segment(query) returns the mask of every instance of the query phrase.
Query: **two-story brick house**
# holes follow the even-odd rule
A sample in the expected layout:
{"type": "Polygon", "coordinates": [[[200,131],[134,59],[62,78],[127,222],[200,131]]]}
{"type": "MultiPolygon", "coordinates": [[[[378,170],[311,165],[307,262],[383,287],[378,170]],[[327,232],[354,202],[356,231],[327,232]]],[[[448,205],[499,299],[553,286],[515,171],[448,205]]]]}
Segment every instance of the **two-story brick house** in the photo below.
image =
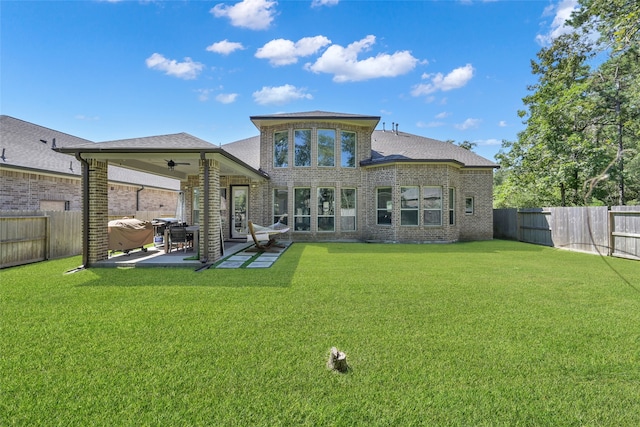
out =
{"type": "Polygon", "coordinates": [[[259,131],[259,135],[219,147],[185,133],[68,146],[57,150],[82,160],[84,188],[85,224],[85,263],[89,265],[106,258],[106,184],[110,164],[180,180],[180,190],[185,196],[185,220],[199,226],[199,257],[202,262],[214,262],[222,256],[222,239],[246,238],[248,220],[264,226],[273,223],[285,214],[290,230],[284,238],[297,241],[449,242],[492,238],[492,174],[495,164],[459,146],[401,132],[397,128],[376,130],[381,117],[314,111],[313,112],[256,116],[250,118],[259,131]]]}
{"type": "Polygon", "coordinates": [[[492,186],[494,163],[456,145],[405,133],[397,130],[375,130],[381,117],[313,111],[304,113],[252,116],[251,120],[259,130],[260,136],[224,145],[223,149],[266,173],[270,179],[253,186],[225,184],[231,207],[229,211],[232,235],[234,222],[239,236],[246,228],[245,217],[264,224],[274,222],[285,212],[291,229],[290,238],[295,241],[320,241],[343,240],[409,242],[449,242],[461,240],[492,239],[492,186]],[[243,197],[249,193],[249,206],[239,203],[249,215],[236,215],[236,197],[243,197]]]}

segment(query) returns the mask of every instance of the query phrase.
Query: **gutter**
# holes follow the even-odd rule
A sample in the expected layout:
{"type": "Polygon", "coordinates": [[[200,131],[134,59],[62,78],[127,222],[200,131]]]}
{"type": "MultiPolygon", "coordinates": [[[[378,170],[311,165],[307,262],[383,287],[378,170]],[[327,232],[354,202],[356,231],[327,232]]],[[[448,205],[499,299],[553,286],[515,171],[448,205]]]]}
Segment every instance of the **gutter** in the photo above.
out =
{"type": "Polygon", "coordinates": [[[139,211],[139,193],[146,188],[144,186],[143,184],[140,189],[136,190],[136,211],[139,211]]]}

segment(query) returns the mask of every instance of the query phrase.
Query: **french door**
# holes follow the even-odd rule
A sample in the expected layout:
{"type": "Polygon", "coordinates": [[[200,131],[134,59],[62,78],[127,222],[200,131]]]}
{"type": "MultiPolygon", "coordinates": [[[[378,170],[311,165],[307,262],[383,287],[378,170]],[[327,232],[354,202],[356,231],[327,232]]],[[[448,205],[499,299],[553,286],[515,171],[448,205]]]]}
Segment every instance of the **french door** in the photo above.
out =
{"type": "Polygon", "coordinates": [[[247,186],[233,186],[231,189],[232,194],[231,201],[231,235],[232,238],[244,238],[247,234],[248,219],[249,187],[247,186]]]}

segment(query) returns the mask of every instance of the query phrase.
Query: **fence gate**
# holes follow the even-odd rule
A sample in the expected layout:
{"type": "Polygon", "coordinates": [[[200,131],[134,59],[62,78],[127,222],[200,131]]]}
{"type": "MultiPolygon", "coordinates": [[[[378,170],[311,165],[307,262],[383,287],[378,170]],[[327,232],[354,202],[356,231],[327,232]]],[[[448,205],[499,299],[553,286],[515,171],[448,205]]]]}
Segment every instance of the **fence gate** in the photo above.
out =
{"type": "Polygon", "coordinates": [[[8,267],[33,262],[41,261],[48,258],[48,244],[47,240],[48,230],[48,218],[43,216],[22,216],[20,217],[3,217],[0,221],[0,268],[8,267]]]}

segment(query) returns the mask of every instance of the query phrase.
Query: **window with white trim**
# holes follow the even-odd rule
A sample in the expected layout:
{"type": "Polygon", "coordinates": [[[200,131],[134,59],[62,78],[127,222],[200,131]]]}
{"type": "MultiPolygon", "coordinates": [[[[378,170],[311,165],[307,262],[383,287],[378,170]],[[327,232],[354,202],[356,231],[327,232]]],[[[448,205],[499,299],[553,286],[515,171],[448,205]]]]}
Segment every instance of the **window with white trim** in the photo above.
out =
{"type": "Polygon", "coordinates": [[[336,134],[335,130],[325,129],[319,129],[317,132],[317,141],[318,155],[317,161],[319,167],[335,167],[335,146],[336,134]]]}
{"type": "Polygon", "coordinates": [[[288,220],[287,216],[282,216],[288,213],[288,193],[287,189],[274,189],[273,196],[273,222],[274,224],[279,221],[284,224],[288,224],[288,220]]]}
{"type": "Polygon", "coordinates": [[[423,187],[423,224],[426,226],[442,226],[442,187],[423,187]]]}
{"type": "Polygon", "coordinates": [[[453,188],[449,188],[449,201],[448,199],[449,207],[449,224],[454,226],[455,222],[455,189],[453,188]]]}
{"type": "Polygon", "coordinates": [[[472,197],[466,197],[465,200],[465,214],[470,215],[474,214],[474,198],[472,197]]]}
{"type": "Polygon", "coordinates": [[[356,188],[341,188],[341,200],[340,221],[341,231],[356,231],[356,188]]]}
{"type": "Polygon", "coordinates": [[[317,230],[320,232],[324,232],[335,231],[335,188],[317,188],[317,195],[318,206],[317,215],[317,230]]]}
{"type": "Polygon", "coordinates": [[[288,131],[280,131],[274,133],[274,167],[279,168],[283,168],[288,167],[288,144],[289,140],[288,135],[289,135],[288,131]]]}
{"type": "Polygon", "coordinates": [[[391,225],[392,223],[393,200],[392,197],[392,187],[380,187],[376,189],[376,201],[377,225],[391,225]]]}
{"type": "Polygon", "coordinates": [[[294,231],[310,231],[311,223],[310,194],[310,188],[294,188],[294,231]]]}
{"type": "Polygon", "coordinates": [[[294,157],[294,166],[301,167],[307,167],[311,166],[311,130],[307,129],[301,129],[299,130],[295,130],[294,135],[295,148],[294,157]]]}
{"type": "Polygon", "coordinates": [[[419,196],[420,194],[418,186],[405,186],[400,188],[400,221],[401,225],[412,225],[417,226],[419,219],[419,196]]]}
{"type": "Polygon", "coordinates": [[[341,131],[341,167],[346,168],[354,168],[356,165],[356,132],[341,131]]]}

